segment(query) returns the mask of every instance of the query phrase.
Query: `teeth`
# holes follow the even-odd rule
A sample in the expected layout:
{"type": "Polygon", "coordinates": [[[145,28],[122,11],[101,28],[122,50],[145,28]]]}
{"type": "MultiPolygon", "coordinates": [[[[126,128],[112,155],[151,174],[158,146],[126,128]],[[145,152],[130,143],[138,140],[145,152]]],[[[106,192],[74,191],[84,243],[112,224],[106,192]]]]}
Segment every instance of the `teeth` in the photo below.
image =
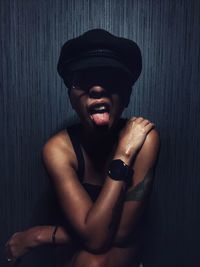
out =
{"type": "Polygon", "coordinates": [[[104,106],[97,106],[99,107],[94,107],[94,110],[99,111],[106,110],[106,107],[104,106]]]}
{"type": "Polygon", "coordinates": [[[108,107],[105,105],[99,105],[92,107],[90,110],[91,113],[102,113],[108,111],[108,107]]]}

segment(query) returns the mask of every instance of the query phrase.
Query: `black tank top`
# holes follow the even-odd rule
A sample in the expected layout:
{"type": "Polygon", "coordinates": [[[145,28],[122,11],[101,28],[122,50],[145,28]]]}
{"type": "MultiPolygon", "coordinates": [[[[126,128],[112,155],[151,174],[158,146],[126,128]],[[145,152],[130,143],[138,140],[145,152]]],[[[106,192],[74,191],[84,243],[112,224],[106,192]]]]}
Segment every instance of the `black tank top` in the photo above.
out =
{"type": "MultiPolygon", "coordinates": [[[[67,131],[69,136],[75,153],[77,158],[78,163],[78,167],[77,174],[79,178],[81,183],[90,196],[93,201],[95,201],[97,198],[103,186],[95,185],[83,182],[84,175],[85,169],[85,164],[83,154],[81,147],[79,132],[80,134],[80,124],[75,124],[67,127],[67,131]]],[[[114,134],[116,137],[117,138],[120,128],[121,129],[124,127],[127,121],[127,119],[126,118],[122,118],[119,121],[117,129],[116,127],[116,131],[114,134]]]]}
{"type": "Polygon", "coordinates": [[[93,201],[95,201],[97,198],[100,192],[102,187],[98,185],[95,185],[88,183],[83,182],[84,175],[85,171],[85,163],[82,150],[81,147],[79,134],[80,130],[80,125],[78,125],[80,124],[72,125],[66,128],[69,136],[75,153],[77,158],[78,165],[77,174],[81,183],[93,201]]]}

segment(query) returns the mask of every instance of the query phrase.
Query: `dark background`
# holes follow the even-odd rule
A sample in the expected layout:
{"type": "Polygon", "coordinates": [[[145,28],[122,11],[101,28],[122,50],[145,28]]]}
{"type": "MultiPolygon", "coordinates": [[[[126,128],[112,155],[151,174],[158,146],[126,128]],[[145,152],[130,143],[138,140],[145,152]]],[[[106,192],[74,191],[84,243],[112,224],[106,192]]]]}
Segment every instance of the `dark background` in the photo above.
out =
{"type": "MultiPolygon", "coordinates": [[[[1,247],[0,266],[7,266],[2,252],[5,243],[12,233],[34,225],[48,223],[51,210],[51,200],[48,178],[42,165],[41,152],[44,142],[57,130],[75,119],[67,98],[67,92],[55,69],[61,45],[67,40],[93,28],[103,28],[117,35],[135,40],[141,48],[143,57],[143,72],[134,88],[130,105],[123,116],[141,115],[155,122],[160,133],[162,144],[159,162],[148,213],[144,254],[144,267],[159,266],[200,266],[199,246],[200,238],[200,183],[199,170],[200,146],[199,135],[200,131],[200,107],[199,103],[200,91],[199,77],[200,73],[200,48],[199,39],[200,17],[200,1],[178,0],[174,1],[168,0],[126,0],[122,1],[112,0],[64,0],[1,0],[0,5],[1,55],[0,136],[1,173],[0,186],[0,235],[1,247]]],[[[53,266],[53,253],[49,253],[50,249],[41,248],[26,256],[20,266],[53,266]]]]}

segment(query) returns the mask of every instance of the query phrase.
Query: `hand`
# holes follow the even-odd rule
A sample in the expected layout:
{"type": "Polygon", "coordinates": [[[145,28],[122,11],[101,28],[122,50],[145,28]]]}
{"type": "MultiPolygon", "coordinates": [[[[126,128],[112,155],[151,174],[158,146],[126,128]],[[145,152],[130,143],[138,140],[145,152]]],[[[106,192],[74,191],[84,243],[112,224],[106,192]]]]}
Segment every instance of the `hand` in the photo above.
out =
{"type": "Polygon", "coordinates": [[[18,260],[24,255],[28,252],[29,252],[31,248],[35,246],[34,240],[35,236],[35,232],[34,228],[30,229],[26,230],[27,231],[18,232],[12,235],[10,239],[7,242],[5,246],[6,252],[6,257],[8,262],[12,264],[16,263],[17,259],[18,260]]]}
{"type": "Polygon", "coordinates": [[[118,145],[116,154],[120,156],[121,157],[125,158],[126,163],[129,164],[138,151],[139,151],[143,144],[146,138],[148,133],[154,128],[154,124],[147,120],[141,117],[135,118],[137,117],[132,117],[126,124],[120,134],[120,139],[118,145]]]}

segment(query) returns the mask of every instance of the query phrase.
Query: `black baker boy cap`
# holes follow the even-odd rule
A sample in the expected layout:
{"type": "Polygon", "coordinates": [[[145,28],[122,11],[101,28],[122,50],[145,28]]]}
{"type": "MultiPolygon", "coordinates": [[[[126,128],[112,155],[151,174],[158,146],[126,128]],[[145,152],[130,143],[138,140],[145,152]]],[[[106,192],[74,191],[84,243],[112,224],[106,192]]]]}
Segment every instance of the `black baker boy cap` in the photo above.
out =
{"type": "Polygon", "coordinates": [[[141,72],[142,68],[142,59],[140,50],[136,43],[131,40],[124,38],[117,37],[102,29],[94,29],[89,31],[88,31],[76,38],[70,40],[65,43],[62,47],[58,63],[57,68],[59,74],[63,79],[66,82],[71,73],[92,68],[101,67],[112,67],[120,69],[127,73],[130,79],[131,86],[137,80],[141,72]]]}

